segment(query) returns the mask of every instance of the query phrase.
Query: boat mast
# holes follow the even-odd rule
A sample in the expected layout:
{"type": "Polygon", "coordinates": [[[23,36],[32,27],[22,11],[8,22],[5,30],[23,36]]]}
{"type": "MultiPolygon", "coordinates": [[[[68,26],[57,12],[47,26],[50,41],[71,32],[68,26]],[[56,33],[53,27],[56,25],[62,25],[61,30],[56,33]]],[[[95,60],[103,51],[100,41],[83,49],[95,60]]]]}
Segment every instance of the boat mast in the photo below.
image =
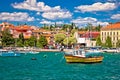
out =
{"type": "Polygon", "coordinates": [[[68,42],[69,32],[69,28],[67,28],[67,50],[68,48],[68,42]]]}
{"type": "Polygon", "coordinates": [[[91,26],[92,26],[89,22],[88,26],[89,28],[88,29],[89,33],[88,37],[89,35],[90,44],[90,48],[92,46],[91,43],[91,26]]]}

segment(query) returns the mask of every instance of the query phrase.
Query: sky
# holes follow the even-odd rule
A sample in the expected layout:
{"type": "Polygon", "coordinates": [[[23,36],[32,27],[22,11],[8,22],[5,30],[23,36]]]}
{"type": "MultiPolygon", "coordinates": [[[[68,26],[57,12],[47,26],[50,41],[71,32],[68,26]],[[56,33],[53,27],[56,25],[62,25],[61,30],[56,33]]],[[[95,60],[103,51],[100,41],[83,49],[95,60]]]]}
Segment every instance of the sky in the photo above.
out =
{"type": "Polygon", "coordinates": [[[87,25],[89,23],[93,25],[94,26],[100,25],[105,26],[109,24],[110,23],[120,22],[120,0],[1,0],[0,3],[0,23],[5,22],[7,22],[11,23],[15,25],[22,24],[26,24],[40,27],[41,26],[44,24],[64,24],[68,24],[75,23],[78,27],[82,27],[87,25]]]}

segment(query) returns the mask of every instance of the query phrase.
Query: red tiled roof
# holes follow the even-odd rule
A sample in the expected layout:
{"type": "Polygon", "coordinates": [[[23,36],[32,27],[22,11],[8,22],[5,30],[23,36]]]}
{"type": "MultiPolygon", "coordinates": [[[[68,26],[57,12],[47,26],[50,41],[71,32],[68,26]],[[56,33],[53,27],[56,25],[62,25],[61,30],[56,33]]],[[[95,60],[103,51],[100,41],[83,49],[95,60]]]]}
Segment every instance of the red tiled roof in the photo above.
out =
{"type": "Polygon", "coordinates": [[[81,36],[81,37],[88,38],[97,38],[100,34],[100,32],[86,32],[86,33],[81,36]]]}
{"type": "Polygon", "coordinates": [[[102,28],[101,30],[105,30],[116,29],[120,29],[120,22],[116,22],[118,23],[111,24],[102,28]]]}
{"type": "Polygon", "coordinates": [[[32,28],[31,27],[26,25],[21,25],[23,26],[17,26],[12,29],[16,30],[32,30],[32,28]]]}

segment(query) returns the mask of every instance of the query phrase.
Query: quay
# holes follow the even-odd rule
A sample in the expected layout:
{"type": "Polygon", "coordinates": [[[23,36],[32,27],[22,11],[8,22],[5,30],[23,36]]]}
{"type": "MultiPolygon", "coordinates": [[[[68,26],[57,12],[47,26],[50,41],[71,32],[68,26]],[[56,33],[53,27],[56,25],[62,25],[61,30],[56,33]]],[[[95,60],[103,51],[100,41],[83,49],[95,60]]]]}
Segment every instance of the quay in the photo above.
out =
{"type": "MultiPolygon", "coordinates": [[[[42,51],[49,52],[47,51],[54,52],[58,52],[62,51],[69,52],[73,50],[71,49],[62,49],[64,50],[58,49],[44,49],[40,48],[28,47],[24,48],[26,47],[13,47],[15,48],[9,47],[5,47],[2,49],[9,50],[14,50],[26,52],[29,51],[41,52],[42,51]]],[[[116,48],[114,49],[98,49],[98,51],[102,52],[115,53],[120,53],[120,48],[116,48]]],[[[90,50],[92,49],[87,49],[90,50]]]]}

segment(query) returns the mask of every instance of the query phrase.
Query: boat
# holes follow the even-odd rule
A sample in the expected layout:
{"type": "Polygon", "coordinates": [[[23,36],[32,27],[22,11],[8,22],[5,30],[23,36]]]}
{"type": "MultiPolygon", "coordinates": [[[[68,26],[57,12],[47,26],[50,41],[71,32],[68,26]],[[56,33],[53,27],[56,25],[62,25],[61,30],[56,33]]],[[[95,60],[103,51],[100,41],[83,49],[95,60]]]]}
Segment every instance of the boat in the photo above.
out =
{"type": "Polygon", "coordinates": [[[19,53],[30,54],[38,54],[40,52],[38,51],[34,51],[22,50],[24,51],[19,51],[19,53]]]}
{"type": "Polygon", "coordinates": [[[38,60],[34,57],[32,58],[30,59],[32,60],[38,60]]]}
{"type": "Polygon", "coordinates": [[[32,54],[38,54],[40,52],[36,51],[30,51],[27,53],[32,54]]]}
{"type": "Polygon", "coordinates": [[[88,51],[86,52],[93,53],[102,53],[104,52],[100,49],[95,48],[91,48],[85,51],[88,51]]]}
{"type": "Polygon", "coordinates": [[[95,53],[88,52],[83,49],[79,49],[77,50],[73,50],[70,52],[65,52],[64,58],[65,57],[67,63],[95,63],[102,62],[104,57],[101,55],[101,53],[96,52],[98,53],[93,52],[95,53]]]}
{"type": "Polygon", "coordinates": [[[1,49],[0,52],[0,56],[20,56],[20,53],[16,52],[18,51],[9,50],[5,50],[1,49]]]}

